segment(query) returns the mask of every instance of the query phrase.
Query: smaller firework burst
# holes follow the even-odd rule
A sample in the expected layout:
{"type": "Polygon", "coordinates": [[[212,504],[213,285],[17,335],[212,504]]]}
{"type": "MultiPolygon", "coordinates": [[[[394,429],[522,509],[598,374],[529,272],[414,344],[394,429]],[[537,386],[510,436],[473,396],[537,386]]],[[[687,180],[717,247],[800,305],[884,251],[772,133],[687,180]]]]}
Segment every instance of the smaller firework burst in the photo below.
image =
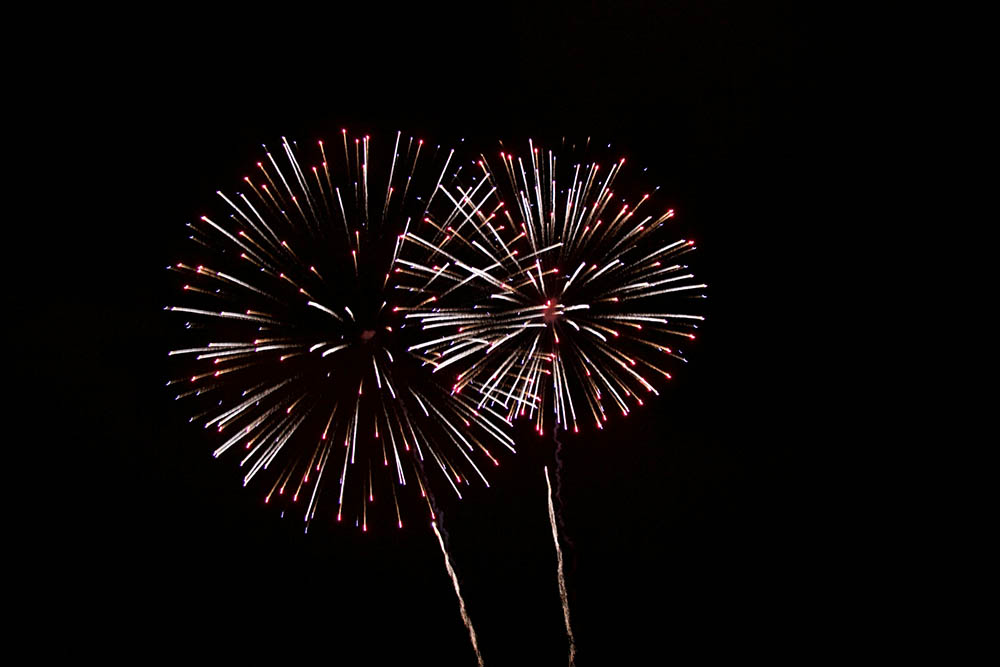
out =
{"type": "Polygon", "coordinates": [[[618,191],[635,192],[623,175],[626,162],[623,157],[606,166],[586,157],[560,162],[553,151],[542,151],[529,141],[527,158],[503,151],[495,162],[482,155],[465,181],[440,185],[439,192],[455,205],[446,220],[427,218],[406,233],[399,260],[411,273],[407,289],[435,295],[407,311],[406,318],[419,322],[427,339],[409,348],[432,362],[436,372],[454,372],[453,394],[472,388],[479,408],[497,408],[509,418],[531,418],[538,433],[544,433],[547,413],[561,429],[577,431],[587,421],[602,429],[612,408],[625,415],[649,393],[658,394],[658,381],[671,379],[671,365],[685,361],[681,346],[694,339],[703,316],[697,313],[707,285],[697,282],[685,259],[695,247],[693,240],[671,237],[669,226],[675,211],[657,206],[652,192],[624,196],[618,191]]]}

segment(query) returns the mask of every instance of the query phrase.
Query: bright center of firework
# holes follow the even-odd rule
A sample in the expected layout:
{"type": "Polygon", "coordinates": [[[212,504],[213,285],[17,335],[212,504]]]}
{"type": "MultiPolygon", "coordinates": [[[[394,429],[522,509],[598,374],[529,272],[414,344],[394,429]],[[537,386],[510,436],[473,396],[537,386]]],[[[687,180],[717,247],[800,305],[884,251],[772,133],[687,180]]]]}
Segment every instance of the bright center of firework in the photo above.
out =
{"type": "Polygon", "coordinates": [[[548,324],[553,324],[559,317],[558,305],[553,299],[546,302],[545,308],[543,311],[543,319],[548,324]]]}
{"type": "Polygon", "coordinates": [[[366,342],[370,340],[374,337],[376,332],[370,329],[366,329],[368,330],[363,330],[360,336],[361,340],[366,342]]]}

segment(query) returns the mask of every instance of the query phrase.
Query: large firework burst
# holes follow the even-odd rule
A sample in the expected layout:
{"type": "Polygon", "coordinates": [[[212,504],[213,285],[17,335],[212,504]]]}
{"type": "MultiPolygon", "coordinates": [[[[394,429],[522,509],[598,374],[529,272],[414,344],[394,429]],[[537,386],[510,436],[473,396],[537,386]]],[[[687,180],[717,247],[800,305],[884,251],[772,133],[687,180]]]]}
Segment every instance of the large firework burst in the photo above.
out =
{"type": "Polygon", "coordinates": [[[186,318],[186,342],[169,353],[192,362],[188,375],[169,384],[180,389],[177,398],[199,403],[193,420],[218,433],[219,443],[213,455],[234,454],[245,471],[243,484],[260,483],[266,502],[302,503],[307,528],[325,498],[340,522],[345,516],[365,531],[376,513],[403,526],[399,489],[408,486],[427,498],[431,483],[426,468],[437,468],[457,495],[472,477],[488,484],[481,468],[484,462],[496,464],[495,444],[514,449],[501,414],[436,384],[421,358],[407,350],[416,346],[418,330],[397,316],[392,269],[410,219],[451,219],[457,206],[437,190],[454,179],[453,153],[397,133],[392,155],[377,156],[368,136],[353,138],[344,129],[338,159],[320,140],[313,165],[303,168],[296,144],[282,139],[278,160],[268,151],[236,194],[217,193],[226,205],[224,212],[191,222],[192,259],[167,267],[183,279],[183,303],[166,309],[186,318]]]}
{"type": "Polygon", "coordinates": [[[542,151],[530,141],[526,159],[501,151],[498,161],[481,156],[473,179],[440,185],[439,192],[455,206],[445,224],[429,217],[406,233],[401,258],[415,277],[408,289],[434,291],[438,300],[417,305],[405,317],[419,322],[428,339],[409,348],[434,362],[436,372],[451,368],[455,396],[468,386],[476,391],[478,408],[496,407],[509,418],[528,417],[542,434],[549,413],[557,426],[577,431],[582,420],[602,428],[610,405],[627,415],[644,393],[657,394],[656,379],[670,379],[670,363],[685,361],[680,346],[693,339],[701,316],[693,299],[704,298],[704,284],[696,282],[683,257],[694,249],[694,241],[670,237],[668,225],[675,211],[656,207],[653,192],[635,193],[624,174],[624,157],[607,167],[585,157],[561,162],[553,151],[542,151]],[[410,250],[431,260],[406,260],[410,250]],[[620,183],[627,195],[617,192],[620,183]]]}

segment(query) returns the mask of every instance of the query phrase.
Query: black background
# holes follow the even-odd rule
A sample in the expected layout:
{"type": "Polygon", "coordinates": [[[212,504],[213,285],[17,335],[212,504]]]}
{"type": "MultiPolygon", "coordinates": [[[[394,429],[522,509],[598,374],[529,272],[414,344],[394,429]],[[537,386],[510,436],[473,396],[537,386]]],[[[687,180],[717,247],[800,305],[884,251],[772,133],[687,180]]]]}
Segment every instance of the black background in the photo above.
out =
{"type": "MultiPolygon", "coordinates": [[[[36,416],[49,457],[71,463],[69,483],[36,488],[49,501],[38,523],[50,544],[44,566],[61,582],[37,613],[73,628],[63,648],[121,658],[323,660],[351,664],[475,664],[433,534],[417,525],[360,534],[344,526],[302,534],[299,523],[283,521],[240,483],[232,462],[210,458],[211,444],[187,424],[166,393],[169,283],[164,266],[182,258],[184,223],[205,211],[278,137],[334,140],[342,127],[392,138],[396,130],[496,151],[496,138],[587,137],[609,140],[656,176],[700,246],[691,264],[710,286],[704,333],[662,397],[597,435],[566,437],[563,491],[570,597],[580,665],[653,664],[684,656],[808,656],[819,648],[806,640],[826,621],[816,611],[825,577],[812,536],[824,528],[812,502],[826,436],[810,415],[824,353],[807,342],[809,290],[800,276],[813,257],[817,127],[812,106],[817,79],[803,57],[816,27],[794,10],[770,4],[625,2],[559,8],[533,4],[435,10],[255,14],[247,9],[222,17],[189,9],[129,16],[79,15],[82,30],[64,43],[58,74],[36,84],[45,99],[38,178],[42,193],[66,205],[30,238],[44,262],[32,264],[32,314],[13,318],[26,329],[33,393],[46,396],[36,416]]],[[[521,453],[493,474],[494,487],[444,508],[453,554],[487,665],[562,665],[566,651],[540,465],[550,461],[551,445],[523,426],[521,453]]]]}

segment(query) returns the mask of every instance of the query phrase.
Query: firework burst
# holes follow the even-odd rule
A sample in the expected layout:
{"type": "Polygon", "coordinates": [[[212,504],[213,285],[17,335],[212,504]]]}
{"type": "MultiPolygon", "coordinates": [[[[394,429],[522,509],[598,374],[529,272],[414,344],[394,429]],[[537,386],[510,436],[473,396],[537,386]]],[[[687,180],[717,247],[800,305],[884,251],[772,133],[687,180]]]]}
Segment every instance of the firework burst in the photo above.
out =
{"type": "Polygon", "coordinates": [[[649,393],[657,394],[657,381],[671,379],[670,365],[685,361],[681,347],[695,338],[700,316],[694,299],[703,299],[706,285],[696,282],[683,258],[695,248],[693,240],[670,237],[668,226],[675,211],[656,207],[653,192],[622,196],[617,187],[629,190],[624,157],[607,166],[591,160],[559,160],[553,151],[543,151],[530,142],[527,157],[501,152],[494,161],[483,156],[475,164],[475,177],[439,186],[440,195],[455,206],[444,222],[427,217],[403,238],[402,262],[410,248],[432,260],[408,263],[415,281],[407,288],[420,291],[436,286],[437,301],[412,308],[405,316],[420,323],[428,339],[409,348],[433,362],[436,372],[451,369],[455,396],[472,387],[479,408],[494,408],[511,418],[533,419],[537,431],[543,434],[549,414],[557,427],[578,432],[581,421],[602,428],[612,408],[626,415],[649,393]]]}
{"type": "MultiPolygon", "coordinates": [[[[370,137],[350,137],[345,129],[332,147],[319,141],[311,165],[300,161],[297,145],[283,139],[276,157],[264,146],[264,158],[233,194],[217,192],[224,205],[221,212],[189,224],[193,258],[167,268],[180,277],[183,303],[166,309],[185,319],[185,342],[169,354],[191,363],[185,376],[170,382],[177,399],[196,403],[192,420],[215,432],[220,441],[213,455],[234,457],[245,472],[242,483],[260,485],[266,503],[299,504],[307,527],[325,505],[338,521],[349,520],[365,531],[376,516],[403,526],[404,488],[422,495],[431,518],[430,485],[447,484],[458,496],[473,479],[488,485],[483,467],[498,464],[497,449],[513,449],[503,414],[437,385],[415,347],[419,330],[401,318],[392,270],[410,220],[450,218],[456,206],[436,192],[456,178],[452,151],[426,146],[423,141],[397,133],[392,155],[373,152],[370,137]]],[[[409,290],[403,297],[426,300],[409,290]]]]}

